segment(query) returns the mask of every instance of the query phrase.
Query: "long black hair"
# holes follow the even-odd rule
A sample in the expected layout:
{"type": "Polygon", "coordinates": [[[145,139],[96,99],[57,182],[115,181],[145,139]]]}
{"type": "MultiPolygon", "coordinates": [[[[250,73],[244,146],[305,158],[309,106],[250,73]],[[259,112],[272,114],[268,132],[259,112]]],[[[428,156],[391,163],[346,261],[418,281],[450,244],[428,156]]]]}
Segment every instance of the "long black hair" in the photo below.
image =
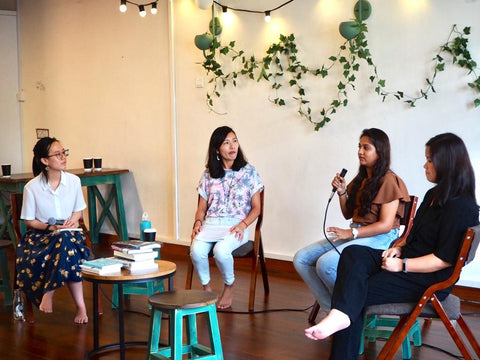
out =
{"type": "MultiPolygon", "coordinates": [[[[375,148],[378,156],[378,158],[373,167],[372,177],[367,180],[364,189],[360,198],[360,206],[359,215],[363,216],[368,213],[371,207],[371,204],[379,189],[386,172],[390,169],[390,143],[387,134],[382,130],[375,128],[368,129],[364,129],[360,136],[361,137],[368,137],[375,148]]],[[[352,214],[355,207],[357,193],[362,183],[367,177],[367,171],[365,165],[360,165],[358,173],[352,182],[352,184],[349,190],[349,197],[347,201],[347,207],[352,214]]]]}
{"type": "MultiPolygon", "coordinates": [[[[227,136],[230,132],[237,134],[230,127],[226,126],[222,126],[215,129],[212,134],[210,139],[208,151],[207,156],[207,160],[206,167],[209,173],[212,178],[221,178],[225,176],[225,172],[220,156],[219,158],[218,150],[224,141],[227,136]]],[[[238,149],[237,156],[232,166],[232,170],[238,171],[248,163],[239,144],[238,149]]]]}
{"type": "Polygon", "coordinates": [[[432,137],[426,144],[430,151],[430,156],[436,171],[436,177],[435,182],[437,185],[434,191],[434,203],[442,206],[451,198],[462,196],[467,196],[475,199],[475,176],[466,147],[462,139],[453,133],[444,133],[432,137]]]}
{"type": "Polygon", "coordinates": [[[32,171],[35,177],[41,173],[43,173],[48,180],[48,173],[46,169],[46,165],[42,163],[41,158],[47,158],[50,149],[53,143],[59,141],[55,138],[49,137],[44,137],[37,141],[36,145],[34,146],[33,151],[34,155],[32,163],[32,171]]]}

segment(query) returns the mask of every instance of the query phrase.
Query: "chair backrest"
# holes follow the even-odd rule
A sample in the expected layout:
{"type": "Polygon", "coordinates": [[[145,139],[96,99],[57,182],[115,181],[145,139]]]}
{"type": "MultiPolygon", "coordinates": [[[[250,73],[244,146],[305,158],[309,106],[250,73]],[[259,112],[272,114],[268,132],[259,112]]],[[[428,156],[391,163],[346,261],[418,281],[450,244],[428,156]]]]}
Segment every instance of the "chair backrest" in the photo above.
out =
{"type": "Polygon", "coordinates": [[[400,220],[400,224],[404,226],[403,231],[399,238],[393,241],[391,247],[398,245],[404,242],[408,236],[413,225],[414,218],[418,202],[418,197],[410,194],[410,202],[406,203],[405,204],[404,216],[400,220]]]}
{"type": "Polygon", "coordinates": [[[467,258],[465,261],[465,265],[473,261],[475,257],[480,241],[480,225],[478,225],[469,229],[473,231],[473,238],[471,241],[471,245],[470,245],[468,253],[467,258]]]}
{"type": "Polygon", "coordinates": [[[14,229],[16,237],[16,243],[18,244],[20,240],[22,235],[20,223],[22,221],[20,218],[21,209],[23,200],[23,195],[20,193],[12,193],[11,195],[10,193],[11,202],[11,206],[12,222],[14,229]]]}
{"type": "Polygon", "coordinates": [[[454,270],[452,274],[449,278],[444,281],[435,284],[429,287],[426,292],[429,291],[432,293],[446,288],[455,284],[458,280],[461,272],[464,265],[474,259],[476,250],[478,247],[480,239],[480,225],[468,228],[465,234],[456,263],[454,265],[454,270]]]}

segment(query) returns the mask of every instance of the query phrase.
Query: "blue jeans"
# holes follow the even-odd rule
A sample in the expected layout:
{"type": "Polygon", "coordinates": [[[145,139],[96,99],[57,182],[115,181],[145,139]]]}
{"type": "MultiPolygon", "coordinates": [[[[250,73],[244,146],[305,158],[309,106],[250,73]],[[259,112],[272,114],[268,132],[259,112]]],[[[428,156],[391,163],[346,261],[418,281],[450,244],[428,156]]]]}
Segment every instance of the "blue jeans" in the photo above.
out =
{"type": "MultiPolygon", "coordinates": [[[[331,298],[337,275],[337,267],[340,256],[326,239],[323,239],[297,251],[294,257],[293,262],[295,269],[309,287],[323,310],[328,313],[331,308],[331,298]]],[[[377,249],[387,249],[393,240],[398,238],[399,229],[393,229],[389,232],[371,237],[360,238],[353,240],[339,240],[334,243],[340,253],[348,246],[353,245],[362,245],[377,249]]]]}
{"type": "MultiPolygon", "coordinates": [[[[213,253],[216,264],[224,279],[225,285],[232,285],[235,279],[234,274],[234,263],[232,253],[237,248],[246,243],[249,239],[249,231],[246,227],[242,241],[238,240],[235,235],[230,233],[222,238],[214,239],[200,239],[198,238],[202,232],[200,232],[194,240],[190,248],[190,256],[194,266],[196,269],[202,285],[207,285],[210,281],[210,276],[208,256],[213,247],[213,253]]],[[[207,227],[224,226],[231,227],[240,223],[242,219],[236,218],[207,218],[203,226],[207,232],[207,227]]]]}

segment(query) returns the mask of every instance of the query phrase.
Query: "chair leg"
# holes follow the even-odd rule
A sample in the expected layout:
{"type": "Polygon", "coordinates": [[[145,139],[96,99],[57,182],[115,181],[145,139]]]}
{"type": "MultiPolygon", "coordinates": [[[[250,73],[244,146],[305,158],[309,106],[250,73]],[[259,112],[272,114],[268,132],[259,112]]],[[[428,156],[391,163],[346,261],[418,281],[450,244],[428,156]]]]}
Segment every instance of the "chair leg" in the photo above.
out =
{"type": "Polygon", "coordinates": [[[259,248],[259,257],[262,274],[263,282],[264,286],[264,290],[265,294],[269,294],[269,286],[268,277],[265,260],[263,248],[263,246],[262,244],[259,248]]]}
{"type": "Polygon", "coordinates": [[[250,284],[249,305],[249,312],[253,312],[254,310],[255,294],[256,289],[257,269],[259,260],[258,257],[256,257],[252,258],[251,280],[250,284]]]}
{"type": "Polygon", "coordinates": [[[318,301],[314,301],[316,302],[314,303],[308,318],[308,322],[311,324],[315,324],[316,320],[316,318],[320,309],[320,305],[319,305],[318,301]]]}
{"type": "Polygon", "coordinates": [[[194,269],[192,261],[190,260],[188,265],[187,272],[186,280],[185,289],[191,289],[192,287],[192,281],[194,269]]]}
{"type": "Polygon", "coordinates": [[[464,320],[462,316],[461,315],[457,321],[458,325],[459,325],[476,354],[480,357],[480,347],[476,339],[473,334],[464,320]]]}

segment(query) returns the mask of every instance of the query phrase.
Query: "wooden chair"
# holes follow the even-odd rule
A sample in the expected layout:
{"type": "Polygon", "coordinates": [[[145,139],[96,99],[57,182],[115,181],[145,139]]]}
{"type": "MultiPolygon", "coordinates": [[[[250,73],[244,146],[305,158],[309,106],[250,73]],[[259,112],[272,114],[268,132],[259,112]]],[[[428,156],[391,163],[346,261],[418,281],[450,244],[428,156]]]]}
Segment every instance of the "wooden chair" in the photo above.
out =
{"type": "MultiPolygon", "coordinates": [[[[234,258],[251,258],[251,275],[249,299],[249,303],[248,308],[251,313],[254,309],[255,296],[258,267],[259,263],[260,265],[263,281],[265,295],[269,295],[269,287],[267,271],[265,261],[261,232],[261,228],[263,220],[264,208],[264,195],[265,189],[260,194],[261,209],[260,214],[256,220],[254,241],[250,240],[246,243],[234,251],[232,254],[234,258]]],[[[194,269],[193,264],[190,260],[187,272],[186,284],[185,289],[191,289],[192,285],[192,280],[194,269]]],[[[213,253],[209,252],[209,257],[213,257],[213,253]]]]}
{"type": "MultiPolygon", "coordinates": [[[[400,220],[400,225],[404,226],[401,236],[390,245],[393,246],[402,242],[405,241],[413,225],[413,221],[415,214],[418,202],[418,197],[411,195],[410,198],[410,202],[405,204],[405,211],[404,215],[400,220]]],[[[318,301],[315,301],[308,318],[309,324],[315,324],[316,318],[320,309],[320,305],[319,305],[318,301]]]]}
{"type": "MultiPolygon", "coordinates": [[[[12,221],[15,233],[16,239],[16,243],[19,244],[22,236],[22,229],[24,226],[19,225],[24,221],[20,219],[21,208],[23,199],[23,194],[19,193],[11,193],[11,205],[12,221]]],[[[93,257],[93,250],[91,241],[89,235],[88,231],[83,220],[84,219],[80,219],[80,225],[85,233],[86,237],[85,245],[89,248],[91,253],[91,257],[93,257]]],[[[34,317],[33,306],[31,302],[26,298],[26,305],[28,320],[30,323],[34,323],[34,317]]],[[[16,264],[15,263],[14,280],[14,289],[18,289],[17,280],[16,282],[17,276],[16,264]]],[[[99,303],[99,314],[103,314],[101,303],[99,303]]]]}
{"type": "Polygon", "coordinates": [[[388,359],[392,359],[418,317],[436,318],[440,318],[455,343],[460,351],[464,359],[468,360],[480,357],[480,346],[462,316],[460,309],[460,301],[458,297],[451,294],[443,301],[439,301],[435,293],[436,292],[454,285],[459,278],[463,266],[473,260],[480,241],[480,225],[468,229],[464,237],[460,252],[454,265],[454,270],[451,276],[446,280],[432,285],[426,290],[417,303],[384,304],[380,305],[370,306],[366,308],[366,314],[395,315],[400,317],[398,324],[384,346],[377,358],[381,360],[388,359]],[[466,345],[464,340],[451,321],[456,321],[475,353],[477,357],[472,356],[466,345]]]}

